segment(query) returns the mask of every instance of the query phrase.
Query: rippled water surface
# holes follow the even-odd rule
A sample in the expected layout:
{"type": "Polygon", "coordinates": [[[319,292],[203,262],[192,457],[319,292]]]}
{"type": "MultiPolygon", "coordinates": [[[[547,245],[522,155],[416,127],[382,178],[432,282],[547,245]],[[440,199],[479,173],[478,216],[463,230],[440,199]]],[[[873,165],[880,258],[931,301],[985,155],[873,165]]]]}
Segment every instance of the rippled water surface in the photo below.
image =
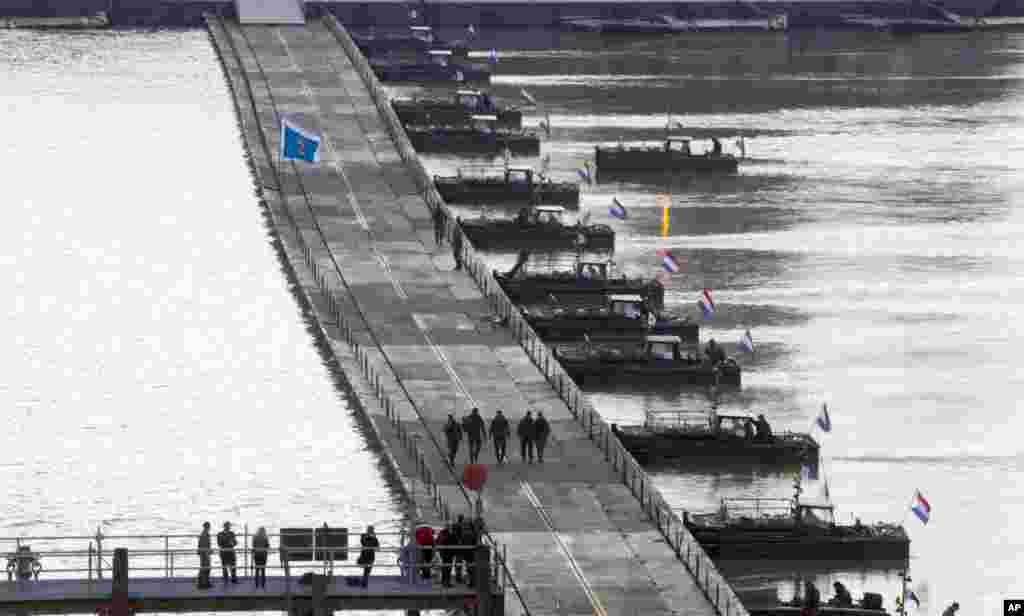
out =
{"type": "Polygon", "coordinates": [[[2,108],[5,223],[0,230],[0,276],[4,281],[1,404],[7,418],[1,439],[5,484],[0,535],[87,534],[102,526],[105,533],[197,532],[203,519],[269,527],[333,524],[394,530],[401,513],[338,382],[321,356],[275,252],[253,188],[226,83],[205,31],[164,33],[122,32],[70,35],[0,33],[0,104],[2,108]]]}
{"type": "MultiPolygon", "coordinates": [[[[721,393],[722,411],[765,412],[777,429],[808,430],[823,401],[832,409],[834,431],[822,437],[825,475],[841,521],[905,521],[911,537],[911,571],[923,613],[937,613],[956,599],[967,613],[996,613],[1003,598],[1024,594],[1024,500],[1021,438],[1024,419],[1017,411],[1024,392],[1019,355],[1024,333],[1019,326],[1024,297],[1019,280],[1024,234],[1024,38],[1019,34],[936,35],[896,38],[875,35],[795,33],[789,36],[606,38],[566,34],[546,51],[500,51],[492,91],[513,100],[524,87],[541,103],[524,122],[533,127],[548,113],[553,131],[541,149],[557,178],[571,180],[597,144],[633,144],[662,137],[667,121],[675,132],[695,137],[700,151],[710,135],[721,135],[728,151],[743,134],[749,158],[734,177],[686,178],[655,184],[603,183],[582,189],[582,209],[618,231],[616,261],[628,271],[652,276],[660,265],[655,249],[669,247],[686,260],[686,272],[675,276],[666,295],[668,306],[700,318],[695,302],[705,286],[715,294],[716,312],[701,332],[734,348],[740,333],[750,328],[758,352],[740,358],[745,370],[742,391],[721,393]],[[934,507],[927,527],[907,515],[914,489],[921,489],[934,507]],[[657,193],[671,192],[670,226],[663,236],[657,193]],[[612,196],[624,202],[630,217],[622,222],[607,214],[612,196]]],[[[655,473],[671,503],[692,510],[712,509],[723,496],[789,497],[791,478],[746,470],[671,469],[655,473]]],[[[882,592],[890,609],[899,589],[895,571],[825,572],[827,563],[808,573],[788,564],[766,574],[740,566],[728,570],[737,587],[749,596],[766,592],[787,597],[801,574],[815,579],[828,597],[833,579],[842,579],[855,592],[882,592]]],[[[708,408],[706,392],[625,386],[592,391],[592,399],[607,419],[640,424],[647,409],[708,408]]],[[[429,157],[427,165],[440,174],[470,165],[453,157],[429,157]]],[[[495,265],[511,264],[510,255],[492,255],[495,265]]],[[[806,486],[813,497],[824,488],[818,483],[806,486]]]]}

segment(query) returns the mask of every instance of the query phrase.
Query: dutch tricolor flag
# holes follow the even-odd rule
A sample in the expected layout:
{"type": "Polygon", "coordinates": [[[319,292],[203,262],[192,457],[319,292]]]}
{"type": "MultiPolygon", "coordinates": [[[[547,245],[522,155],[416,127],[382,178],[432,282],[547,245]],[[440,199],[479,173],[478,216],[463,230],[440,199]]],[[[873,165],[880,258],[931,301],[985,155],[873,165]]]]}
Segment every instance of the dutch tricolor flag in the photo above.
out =
{"type": "Polygon", "coordinates": [[[738,343],[739,347],[749,352],[750,353],[754,353],[754,345],[751,334],[748,329],[740,338],[738,343]]]}
{"type": "Polygon", "coordinates": [[[916,489],[914,500],[910,510],[921,520],[923,524],[927,524],[930,518],[930,512],[931,508],[929,503],[921,493],[916,489]]]}
{"type": "Polygon", "coordinates": [[[822,410],[816,420],[816,424],[823,432],[828,433],[830,432],[832,426],[827,407],[827,404],[823,404],[822,410]]]}
{"type": "Polygon", "coordinates": [[[611,215],[617,218],[623,219],[627,219],[627,212],[625,208],[617,198],[618,197],[613,197],[613,201],[609,211],[611,215]]]}
{"type": "Polygon", "coordinates": [[[698,303],[702,310],[705,318],[710,318],[714,311],[714,304],[711,295],[710,289],[704,288],[702,296],[698,303]]]}
{"type": "Polygon", "coordinates": [[[664,251],[663,255],[663,266],[666,272],[671,273],[677,273],[682,270],[682,265],[679,259],[678,259],[669,251],[664,251]]]}

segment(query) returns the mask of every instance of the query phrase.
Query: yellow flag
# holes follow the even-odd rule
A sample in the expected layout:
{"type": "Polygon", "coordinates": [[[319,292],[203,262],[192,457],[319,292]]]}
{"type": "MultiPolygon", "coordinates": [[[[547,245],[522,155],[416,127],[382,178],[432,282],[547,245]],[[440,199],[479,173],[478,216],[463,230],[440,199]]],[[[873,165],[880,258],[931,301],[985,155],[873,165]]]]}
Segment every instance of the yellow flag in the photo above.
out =
{"type": "Polygon", "coordinates": [[[669,211],[671,204],[671,195],[665,194],[659,194],[656,198],[656,203],[662,209],[661,232],[662,237],[667,237],[669,228],[669,211]]]}

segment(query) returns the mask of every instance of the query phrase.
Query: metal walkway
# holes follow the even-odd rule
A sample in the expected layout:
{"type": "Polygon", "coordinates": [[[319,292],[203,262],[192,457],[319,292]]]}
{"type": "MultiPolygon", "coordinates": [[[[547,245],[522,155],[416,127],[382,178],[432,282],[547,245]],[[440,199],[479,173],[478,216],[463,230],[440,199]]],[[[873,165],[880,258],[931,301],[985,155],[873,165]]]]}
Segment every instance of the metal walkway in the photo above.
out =
{"type": "MultiPolygon", "coordinates": [[[[238,533],[236,553],[238,583],[222,583],[218,550],[211,552],[211,589],[197,589],[199,563],[196,535],[145,535],[0,538],[0,554],[5,556],[9,581],[0,583],[0,613],[37,614],[98,614],[110,609],[113,594],[112,547],[127,549],[128,574],[126,587],[129,609],[134,613],[167,612],[268,611],[304,613],[314,602],[314,589],[298,582],[308,572],[329,576],[318,603],[329,611],[354,610],[454,610],[479,603],[483,593],[501,599],[501,577],[493,559],[482,562],[485,573],[474,588],[456,581],[450,588],[440,585],[440,571],[435,568],[432,580],[419,580],[398,565],[400,548],[407,539],[400,533],[378,533],[380,544],[367,587],[361,587],[363,568],[357,562],[359,532],[346,529],[345,547],[318,545],[312,526],[300,547],[282,547],[281,534],[269,533],[270,550],[265,587],[255,588],[250,535],[238,533]],[[25,580],[16,575],[20,560],[24,564],[25,580]],[[34,564],[38,576],[30,576],[34,564]]],[[[462,555],[473,548],[459,548],[462,555]]]]}
{"type": "MultiPolygon", "coordinates": [[[[553,615],[611,614],[747,616],[744,608],[643,472],[550,357],[466,245],[467,271],[452,271],[451,249],[435,247],[429,207],[439,202],[405,144],[397,143],[393,113],[389,118],[364,61],[333,17],[296,27],[241,26],[210,18],[209,27],[235,97],[243,134],[259,184],[284,190],[263,192],[277,232],[320,321],[322,333],[352,381],[388,457],[420,500],[424,512],[435,506],[445,517],[472,512],[472,500],[441,456],[442,425],[449,412],[460,416],[476,405],[487,419],[502,408],[514,423],[526,409],[543,410],[553,429],[544,466],[522,464],[510,442],[510,465],[493,466],[483,496],[483,511],[492,540],[508,545],[505,611],[510,614],[553,615]],[[279,115],[289,115],[323,136],[320,165],[277,164],[279,115]],[[494,325],[495,310],[510,320],[510,327],[494,325]]],[[[482,461],[493,464],[493,452],[485,448],[482,461]]]]}

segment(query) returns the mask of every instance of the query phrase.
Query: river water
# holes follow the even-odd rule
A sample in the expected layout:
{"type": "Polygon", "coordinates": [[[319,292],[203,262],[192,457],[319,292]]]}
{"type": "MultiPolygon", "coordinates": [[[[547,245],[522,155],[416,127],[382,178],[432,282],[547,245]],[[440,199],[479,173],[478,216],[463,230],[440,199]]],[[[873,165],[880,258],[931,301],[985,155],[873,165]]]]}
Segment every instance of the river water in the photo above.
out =
{"type": "Polygon", "coordinates": [[[236,528],[330,525],[396,531],[402,514],[375,452],[370,449],[337,377],[325,363],[273,247],[246,162],[230,94],[205,31],[100,33],[61,35],[9,31],[0,35],[0,101],[4,141],[0,148],[6,221],[0,233],[0,276],[5,282],[0,404],[8,417],[1,439],[6,490],[0,510],[1,537],[106,533],[198,533],[201,521],[232,521],[236,528]]]}
{"type": "MultiPolygon", "coordinates": [[[[713,133],[734,153],[736,137],[744,136],[748,158],[734,177],[687,178],[668,184],[599,183],[582,188],[581,209],[617,230],[616,263],[630,273],[652,276],[661,266],[655,249],[668,247],[685,260],[685,271],[674,276],[665,296],[668,307],[701,317],[696,304],[702,288],[711,288],[717,308],[700,333],[725,343],[732,352],[741,333],[750,329],[757,352],[739,356],[744,370],[742,390],[721,393],[719,412],[765,413],[777,429],[808,431],[823,402],[830,406],[834,431],[823,436],[824,476],[840,522],[904,521],[911,537],[911,586],[923,602],[916,612],[937,614],[955,599],[967,614],[997,613],[1001,599],[1024,595],[1024,469],[1021,442],[1024,418],[1016,412],[1024,393],[1019,357],[1024,335],[1019,325],[1024,299],[1018,276],[1024,251],[1024,35],[993,33],[896,37],[855,33],[627,38],[563,35],[551,50],[500,50],[491,93],[518,102],[523,87],[540,102],[524,123],[534,128],[548,113],[552,132],[541,148],[556,179],[573,180],[598,143],[631,145],[662,137],[667,123],[702,150],[713,133]],[[926,526],[909,514],[910,499],[918,489],[932,502],[932,519],[926,526]],[[671,193],[669,229],[663,233],[656,195],[671,193]],[[626,206],[629,218],[618,221],[607,212],[613,196],[626,206]]],[[[747,597],[790,596],[799,579],[814,579],[826,598],[838,578],[858,597],[864,591],[882,593],[890,610],[900,590],[897,571],[781,562],[766,574],[744,566],[726,568],[737,589],[747,597]]],[[[790,497],[792,478],[755,470],[673,469],[656,472],[657,481],[673,505],[693,511],[714,509],[722,496],[790,497]]],[[[707,409],[707,392],[622,386],[591,391],[591,399],[608,420],[640,424],[647,409],[707,409]]],[[[425,158],[436,174],[471,165],[450,157],[425,158]]],[[[825,489],[820,480],[803,486],[813,498],[825,489]]],[[[511,255],[492,255],[496,267],[512,263],[511,255]]],[[[536,166],[537,158],[513,162],[536,166]]]]}

